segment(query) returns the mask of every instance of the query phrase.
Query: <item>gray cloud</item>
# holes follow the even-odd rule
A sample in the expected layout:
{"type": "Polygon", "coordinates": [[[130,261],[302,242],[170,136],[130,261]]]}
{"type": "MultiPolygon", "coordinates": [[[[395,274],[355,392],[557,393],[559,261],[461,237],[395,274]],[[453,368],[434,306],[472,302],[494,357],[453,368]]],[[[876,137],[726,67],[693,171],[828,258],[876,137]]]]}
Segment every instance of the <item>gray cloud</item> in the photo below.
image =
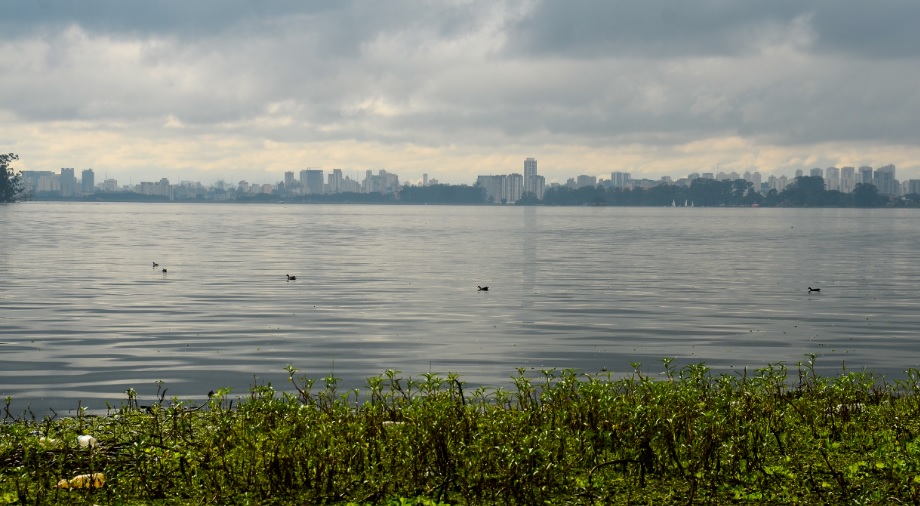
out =
{"type": "Polygon", "coordinates": [[[96,0],[81,2],[0,0],[0,115],[42,130],[69,123],[130,138],[210,143],[219,161],[236,155],[218,153],[220,137],[248,146],[264,141],[286,146],[293,152],[329,149],[336,143],[398,150],[411,145],[464,157],[501,152],[510,146],[531,156],[548,146],[568,146],[580,150],[643,149],[652,154],[710,140],[738,138],[765,149],[787,148],[790,158],[806,158],[823,145],[912,146],[920,129],[920,93],[916,89],[920,37],[913,28],[920,19],[920,3],[887,0],[871,3],[827,0],[805,3],[789,0],[746,2],[703,0],[532,2],[526,0],[454,2],[273,2],[223,1],[136,3],[96,0]]]}
{"type": "Polygon", "coordinates": [[[639,56],[669,58],[695,56],[736,56],[758,51],[777,34],[776,29],[802,18],[809,20],[814,37],[814,50],[868,57],[915,57],[920,49],[920,39],[915,25],[920,16],[920,3],[895,0],[864,2],[852,0],[822,0],[811,2],[784,0],[741,2],[726,0],[702,0],[689,2],[678,0],[650,0],[639,2],[591,0],[568,2],[539,2],[531,15],[514,24],[509,45],[512,50],[533,56],[552,55],[581,58],[639,56]]]}

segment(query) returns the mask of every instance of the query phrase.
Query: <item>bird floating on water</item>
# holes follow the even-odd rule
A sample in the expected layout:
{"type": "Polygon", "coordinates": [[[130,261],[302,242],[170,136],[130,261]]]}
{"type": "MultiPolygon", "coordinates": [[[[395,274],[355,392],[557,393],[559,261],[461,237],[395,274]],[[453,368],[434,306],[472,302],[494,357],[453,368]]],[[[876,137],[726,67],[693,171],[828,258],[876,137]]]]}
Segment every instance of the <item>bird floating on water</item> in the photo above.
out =
{"type": "Polygon", "coordinates": [[[165,268],[163,268],[162,271],[163,274],[166,274],[167,273],[167,269],[165,268]]]}
{"type": "Polygon", "coordinates": [[[488,291],[489,289],[489,287],[487,286],[478,286],[477,284],[478,290],[479,291],[488,291]]]}
{"type": "Polygon", "coordinates": [[[155,262],[152,262],[152,267],[155,268],[159,266],[159,264],[155,262]]]}
{"type": "Polygon", "coordinates": [[[814,292],[820,292],[821,290],[821,288],[816,288],[808,287],[808,289],[809,293],[814,292]]]}
{"type": "Polygon", "coordinates": [[[287,280],[289,281],[296,280],[297,278],[296,276],[292,276],[288,274],[287,276],[287,280]]]}

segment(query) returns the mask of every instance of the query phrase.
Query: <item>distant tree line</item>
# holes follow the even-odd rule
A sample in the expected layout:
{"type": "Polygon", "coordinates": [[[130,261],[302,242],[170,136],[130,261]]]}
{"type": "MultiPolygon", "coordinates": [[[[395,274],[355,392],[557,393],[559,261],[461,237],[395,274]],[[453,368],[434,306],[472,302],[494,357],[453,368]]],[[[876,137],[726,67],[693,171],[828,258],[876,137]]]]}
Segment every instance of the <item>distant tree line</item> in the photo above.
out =
{"type": "Polygon", "coordinates": [[[741,179],[733,180],[695,179],[690,186],[661,185],[646,189],[605,188],[600,186],[576,188],[554,187],[546,190],[542,201],[544,205],[651,206],[689,205],[707,207],[738,207],[742,206],[789,207],[879,207],[891,205],[920,206],[920,195],[912,194],[899,201],[891,201],[887,196],[879,194],[877,188],[871,184],[857,184],[854,190],[848,193],[825,189],[824,179],[819,176],[800,176],[781,191],[771,190],[765,195],[754,190],[752,183],[741,179]]]}
{"type": "Polygon", "coordinates": [[[345,192],[325,194],[288,195],[282,196],[275,194],[263,194],[238,196],[236,202],[277,202],[282,200],[288,203],[384,203],[395,204],[399,203],[412,204],[482,204],[486,202],[484,188],[476,186],[439,184],[428,186],[402,186],[397,193],[383,193],[375,192],[369,193],[345,192]]]}
{"type": "Polygon", "coordinates": [[[399,194],[399,201],[405,203],[429,203],[452,204],[480,204],[486,202],[485,189],[480,186],[456,185],[439,184],[430,186],[407,186],[403,187],[399,194]]]}

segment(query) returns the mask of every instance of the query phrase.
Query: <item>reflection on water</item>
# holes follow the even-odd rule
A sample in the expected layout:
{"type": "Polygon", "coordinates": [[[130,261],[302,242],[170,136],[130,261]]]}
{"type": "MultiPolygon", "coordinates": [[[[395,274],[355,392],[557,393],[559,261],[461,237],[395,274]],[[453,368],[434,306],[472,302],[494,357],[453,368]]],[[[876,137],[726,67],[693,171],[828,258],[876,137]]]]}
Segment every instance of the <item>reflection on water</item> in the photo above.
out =
{"type": "Polygon", "coordinates": [[[97,204],[32,202],[0,207],[0,233],[4,245],[0,269],[0,394],[37,410],[74,408],[77,399],[96,407],[119,402],[129,386],[149,397],[164,380],[170,396],[204,398],[206,391],[228,386],[243,394],[253,382],[284,384],[287,363],[318,379],[334,372],[344,387],[362,387],[365,378],[393,368],[413,377],[425,372],[458,372],[469,383],[505,385],[518,367],[629,371],[632,361],[658,373],[662,357],[676,357],[678,365],[701,360],[724,371],[802,360],[805,353],[818,353],[826,370],[869,368],[895,378],[918,363],[918,286],[916,210],[857,210],[582,208],[509,207],[97,204]],[[806,286],[822,286],[821,294],[807,294],[806,286]],[[151,267],[153,260],[169,270],[166,275],[151,267]],[[475,285],[490,285],[490,292],[478,292],[475,285]]]}
{"type": "Polygon", "coordinates": [[[523,228],[521,232],[522,240],[521,268],[523,283],[521,302],[522,315],[525,319],[524,323],[532,323],[535,319],[533,312],[536,293],[537,239],[537,207],[528,206],[523,209],[523,228]]]}

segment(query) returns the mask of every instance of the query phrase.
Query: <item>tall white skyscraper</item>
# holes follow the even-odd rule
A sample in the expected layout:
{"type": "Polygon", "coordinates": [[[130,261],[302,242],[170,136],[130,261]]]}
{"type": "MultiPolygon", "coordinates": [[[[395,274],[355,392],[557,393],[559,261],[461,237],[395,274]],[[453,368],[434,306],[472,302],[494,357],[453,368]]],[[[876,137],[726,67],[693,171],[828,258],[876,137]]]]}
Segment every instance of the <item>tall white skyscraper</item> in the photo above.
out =
{"type": "Polygon", "coordinates": [[[611,183],[613,187],[620,188],[624,188],[631,179],[630,173],[622,172],[611,172],[611,183]]]}
{"type": "Polygon", "coordinates": [[[825,171],[825,176],[824,174],[826,190],[831,191],[835,190],[837,191],[841,191],[840,169],[836,167],[828,167],[825,171]]]}
{"type": "Polygon", "coordinates": [[[876,169],[873,179],[873,183],[881,194],[888,195],[898,196],[899,193],[898,182],[895,177],[895,165],[891,164],[876,169]]]}
{"type": "Polygon", "coordinates": [[[543,192],[543,180],[538,178],[537,167],[537,160],[534,158],[526,158],[524,164],[523,187],[524,193],[530,193],[535,195],[541,199],[543,192]]]}
{"type": "Polygon", "coordinates": [[[857,182],[857,177],[855,168],[851,166],[841,168],[840,174],[840,191],[844,193],[849,193],[853,191],[857,182]]]}
{"type": "Polygon", "coordinates": [[[535,177],[537,174],[537,160],[533,158],[526,158],[524,164],[524,177],[527,178],[535,177]]]}

